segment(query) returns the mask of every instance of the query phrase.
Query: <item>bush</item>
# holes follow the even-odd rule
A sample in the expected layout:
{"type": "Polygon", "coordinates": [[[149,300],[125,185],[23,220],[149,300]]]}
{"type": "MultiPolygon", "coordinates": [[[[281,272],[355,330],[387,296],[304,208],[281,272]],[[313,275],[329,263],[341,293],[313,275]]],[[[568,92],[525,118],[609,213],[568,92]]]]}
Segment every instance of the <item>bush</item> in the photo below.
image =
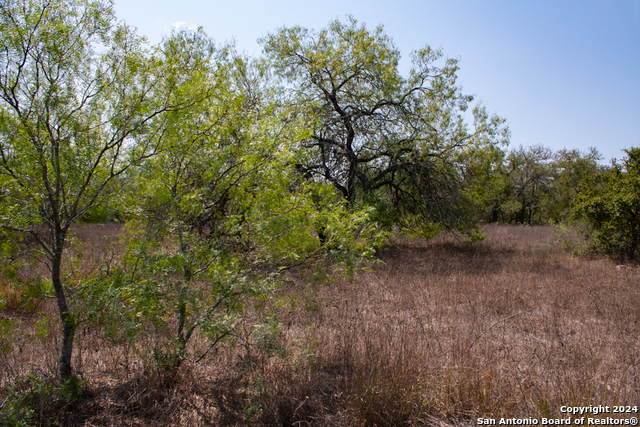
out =
{"type": "Polygon", "coordinates": [[[633,148],[626,150],[627,156],[620,165],[614,162],[613,166],[609,172],[604,174],[601,181],[590,188],[586,188],[581,191],[574,202],[573,211],[574,217],[586,223],[587,227],[586,234],[591,247],[595,251],[619,256],[628,259],[637,258],[640,241],[640,148],[633,148]]]}
{"type": "Polygon", "coordinates": [[[22,377],[16,379],[9,391],[5,402],[0,412],[0,425],[7,426],[26,427],[36,425],[40,426],[61,425],[57,422],[70,407],[81,399],[84,383],[80,376],[73,375],[59,385],[49,379],[41,378],[32,372],[22,377]]]}

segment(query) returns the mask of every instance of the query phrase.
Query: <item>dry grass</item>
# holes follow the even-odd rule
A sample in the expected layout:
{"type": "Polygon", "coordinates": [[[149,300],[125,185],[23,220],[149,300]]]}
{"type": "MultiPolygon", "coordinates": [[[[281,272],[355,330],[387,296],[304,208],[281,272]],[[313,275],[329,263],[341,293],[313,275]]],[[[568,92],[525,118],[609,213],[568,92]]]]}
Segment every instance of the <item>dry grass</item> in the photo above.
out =
{"type": "MultiPolygon", "coordinates": [[[[279,426],[338,425],[371,426],[475,424],[475,417],[560,417],[560,405],[640,405],[640,268],[629,266],[620,267],[606,258],[577,258],[561,249],[560,236],[550,227],[487,226],[487,240],[472,247],[446,236],[428,242],[400,238],[379,254],[380,261],[351,279],[335,279],[330,285],[314,285],[308,272],[294,272],[287,278],[272,305],[282,321],[285,355],[271,356],[257,349],[226,347],[200,365],[185,364],[171,376],[156,373],[148,355],[149,341],[110,343],[88,325],[78,333],[75,366],[84,372],[88,391],[82,403],[57,416],[69,425],[101,426],[192,425],[260,425],[279,426]]],[[[3,311],[0,315],[17,319],[12,352],[0,356],[0,377],[4,390],[21,373],[32,371],[51,376],[55,371],[57,315],[49,302],[36,314],[3,311]],[[52,325],[50,334],[41,333],[46,317],[52,325]]],[[[93,257],[107,256],[102,245],[88,233],[83,239],[93,257]]]]}
{"type": "Polygon", "coordinates": [[[333,306],[323,310],[322,335],[335,337],[332,346],[344,346],[354,373],[348,401],[354,404],[350,407],[369,425],[396,425],[398,419],[443,418],[456,422],[481,416],[558,416],[561,404],[584,405],[640,404],[639,367],[640,274],[637,268],[618,269],[607,259],[577,259],[562,251],[553,229],[542,227],[529,228],[501,226],[487,228],[488,239],[481,244],[472,247],[444,238],[428,242],[399,240],[381,255],[382,265],[348,283],[323,289],[319,296],[334,301],[333,306]]]}

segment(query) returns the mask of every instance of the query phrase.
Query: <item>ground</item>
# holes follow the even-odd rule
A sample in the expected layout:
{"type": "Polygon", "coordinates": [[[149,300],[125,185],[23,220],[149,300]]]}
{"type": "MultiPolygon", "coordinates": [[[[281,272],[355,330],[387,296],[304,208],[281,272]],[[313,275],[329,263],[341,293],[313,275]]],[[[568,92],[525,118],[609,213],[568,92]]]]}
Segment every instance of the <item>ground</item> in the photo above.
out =
{"type": "MultiPolygon", "coordinates": [[[[228,345],[199,364],[184,364],[172,375],[158,373],[149,357],[150,341],[112,343],[104,340],[95,326],[85,325],[78,333],[74,367],[82,371],[86,389],[83,399],[64,409],[63,424],[92,426],[211,425],[357,425],[477,425],[477,418],[497,419],[501,417],[566,418],[561,405],[640,405],[640,269],[602,257],[580,257],[562,248],[567,236],[552,227],[490,226],[485,226],[486,240],[472,246],[447,235],[428,241],[398,237],[378,254],[377,260],[351,278],[341,275],[318,282],[311,271],[299,270],[287,273],[273,301],[259,310],[272,310],[281,321],[282,336],[273,352],[228,345]]],[[[41,333],[43,322],[56,323],[56,311],[47,300],[30,311],[7,307],[0,316],[14,320],[18,331],[12,336],[11,351],[0,356],[2,401],[19,376],[32,371],[44,378],[54,377],[57,340],[54,326],[48,334],[41,333]]],[[[118,235],[118,227],[86,226],[77,235],[94,258],[107,257],[100,235],[118,235]]]]}

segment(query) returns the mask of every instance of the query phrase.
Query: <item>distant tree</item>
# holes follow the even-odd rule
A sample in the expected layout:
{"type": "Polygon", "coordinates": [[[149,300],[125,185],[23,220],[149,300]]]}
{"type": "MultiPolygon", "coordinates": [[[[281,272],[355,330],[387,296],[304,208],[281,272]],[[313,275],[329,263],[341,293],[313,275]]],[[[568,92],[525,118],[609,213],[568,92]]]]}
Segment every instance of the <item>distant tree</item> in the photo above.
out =
{"type": "Polygon", "coordinates": [[[466,165],[469,197],[474,200],[480,209],[478,217],[490,222],[511,222],[527,224],[536,223],[556,223],[569,220],[572,203],[580,188],[592,184],[604,169],[598,162],[602,156],[594,149],[586,153],[575,150],[564,149],[555,153],[545,147],[538,145],[531,147],[520,147],[506,153],[496,146],[490,146],[482,150],[477,150],[462,160],[466,165]]]}
{"type": "Polygon", "coordinates": [[[0,183],[3,195],[0,211],[0,226],[14,232],[28,234],[39,246],[39,250],[30,253],[47,264],[50,271],[62,327],[62,343],[59,361],[59,374],[63,380],[72,374],[71,360],[77,320],[70,298],[76,289],[62,275],[67,239],[72,225],[99,203],[112,181],[156,152],[160,136],[156,132],[171,104],[187,104],[194,100],[180,101],[177,89],[187,73],[176,64],[162,64],[152,59],[144,49],[143,41],[126,26],[116,24],[112,3],[99,1],[8,0],[0,3],[0,183]]]}
{"type": "Polygon", "coordinates": [[[508,221],[523,224],[530,224],[540,221],[545,201],[549,194],[553,179],[553,170],[550,163],[553,157],[552,151],[544,146],[537,145],[526,148],[522,146],[509,152],[506,158],[505,172],[508,179],[508,199],[503,202],[501,208],[508,221]]]}
{"type": "Polygon", "coordinates": [[[466,197],[471,201],[477,210],[475,215],[477,219],[492,222],[504,221],[502,205],[509,199],[510,195],[509,179],[506,173],[505,159],[507,154],[498,145],[489,145],[483,148],[461,153],[459,162],[465,165],[465,179],[466,197]]]}
{"type": "Polygon", "coordinates": [[[381,222],[405,225],[415,222],[422,224],[436,223],[451,229],[463,229],[472,223],[463,189],[464,166],[456,161],[461,150],[498,144],[507,140],[508,133],[503,120],[495,116],[489,117],[480,105],[473,108],[474,122],[470,129],[463,118],[473,97],[463,95],[456,83],[457,60],[449,59],[438,65],[443,53],[426,47],[413,53],[413,67],[408,77],[401,76],[398,70],[399,52],[381,26],[371,31],[350,16],[345,22],[334,21],[317,33],[300,27],[284,28],[262,40],[265,52],[273,70],[286,81],[287,101],[295,113],[306,118],[309,128],[308,136],[299,142],[298,171],[309,179],[331,183],[351,206],[362,203],[374,206],[381,222]]]}
{"type": "Polygon", "coordinates": [[[551,165],[553,176],[551,188],[551,193],[544,206],[545,216],[549,221],[556,223],[568,220],[571,214],[571,207],[574,200],[582,188],[591,188],[604,169],[599,163],[602,157],[595,148],[591,148],[588,152],[584,153],[576,149],[572,150],[563,149],[555,153],[551,165]]]}
{"type": "Polygon", "coordinates": [[[622,165],[614,162],[610,170],[600,175],[600,179],[587,186],[582,187],[574,202],[573,211],[576,218],[585,222],[588,227],[587,235],[594,250],[631,259],[637,258],[639,253],[640,237],[640,148],[631,148],[626,151],[627,155],[622,161],[622,165]]]}

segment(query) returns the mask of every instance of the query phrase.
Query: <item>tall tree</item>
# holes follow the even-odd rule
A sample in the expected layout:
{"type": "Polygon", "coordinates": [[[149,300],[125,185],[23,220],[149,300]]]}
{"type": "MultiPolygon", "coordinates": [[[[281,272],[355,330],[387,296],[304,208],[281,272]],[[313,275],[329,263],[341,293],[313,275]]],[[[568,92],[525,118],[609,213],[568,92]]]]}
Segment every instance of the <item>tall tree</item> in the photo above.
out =
{"type": "Polygon", "coordinates": [[[154,349],[163,369],[176,369],[189,353],[188,346],[197,332],[206,331],[208,348],[192,352],[192,359],[204,357],[214,345],[231,333],[242,306],[239,301],[248,294],[257,293],[260,287],[247,278],[234,253],[242,243],[236,216],[242,212],[239,205],[245,201],[238,195],[251,179],[256,179],[269,159],[268,150],[248,136],[250,119],[255,118],[252,101],[243,94],[234,78],[245,64],[227,47],[216,47],[212,40],[201,30],[175,32],[163,42],[163,59],[167,62],[190,63],[190,82],[181,89],[197,99],[203,86],[211,86],[206,99],[190,108],[169,112],[162,129],[165,144],[163,150],[147,162],[131,180],[136,193],[130,207],[140,214],[132,220],[137,231],[131,237],[130,251],[116,271],[100,279],[105,288],[117,290],[117,294],[98,293],[92,304],[116,308],[105,312],[109,316],[136,319],[125,323],[140,327],[142,322],[156,326],[153,332],[167,340],[154,349]]]}
{"type": "Polygon", "coordinates": [[[190,82],[181,86],[181,92],[198,94],[203,86],[211,86],[207,98],[189,108],[168,112],[161,132],[164,139],[163,150],[149,160],[130,177],[131,204],[133,231],[128,237],[129,245],[121,261],[110,263],[108,271],[84,294],[86,306],[98,321],[117,326],[118,334],[127,332],[132,339],[143,331],[155,337],[154,354],[162,369],[173,370],[185,360],[201,360],[225,337],[234,336],[247,321],[242,312],[249,297],[265,297],[278,271],[322,255],[331,250],[335,260],[349,262],[371,252],[369,245],[375,244],[375,229],[370,234],[366,212],[346,212],[328,184],[301,183],[288,161],[290,133],[296,134],[297,128],[274,116],[270,98],[257,85],[256,69],[229,47],[216,47],[202,30],[174,32],[163,44],[162,62],[191,63],[190,82]],[[320,222],[328,230],[324,246],[319,244],[313,227],[320,222]]]}
{"type": "Polygon", "coordinates": [[[72,374],[71,360],[77,320],[69,298],[74,291],[61,275],[68,233],[73,224],[84,214],[99,203],[109,184],[128,169],[154,153],[159,139],[158,129],[185,71],[151,59],[144,49],[143,41],[126,26],[116,24],[112,2],[86,0],[10,0],[0,3],[0,155],[0,182],[4,193],[0,213],[0,227],[30,235],[40,245],[36,255],[49,267],[62,327],[62,346],[59,361],[59,374],[63,380],[72,374]]]}
{"type": "Polygon", "coordinates": [[[505,142],[509,136],[503,120],[497,117],[489,117],[480,105],[473,109],[474,122],[470,129],[463,118],[473,97],[463,95],[456,83],[457,60],[449,59],[437,66],[443,53],[426,47],[413,53],[413,67],[406,79],[398,71],[399,52],[381,26],[371,31],[351,17],[344,22],[337,20],[317,33],[300,27],[284,28],[262,40],[267,57],[276,73],[286,81],[289,102],[297,112],[307,118],[310,128],[309,137],[300,141],[299,172],[306,177],[331,183],[351,205],[362,200],[378,205],[378,212],[386,211],[393,221],[403,223],[413,217],[422,222],[436,222],[451,228],[461,228],[467,225],[466,205],[462,190],[464,167],[456,161],[458,151],[464,148],[505,142]]]}

